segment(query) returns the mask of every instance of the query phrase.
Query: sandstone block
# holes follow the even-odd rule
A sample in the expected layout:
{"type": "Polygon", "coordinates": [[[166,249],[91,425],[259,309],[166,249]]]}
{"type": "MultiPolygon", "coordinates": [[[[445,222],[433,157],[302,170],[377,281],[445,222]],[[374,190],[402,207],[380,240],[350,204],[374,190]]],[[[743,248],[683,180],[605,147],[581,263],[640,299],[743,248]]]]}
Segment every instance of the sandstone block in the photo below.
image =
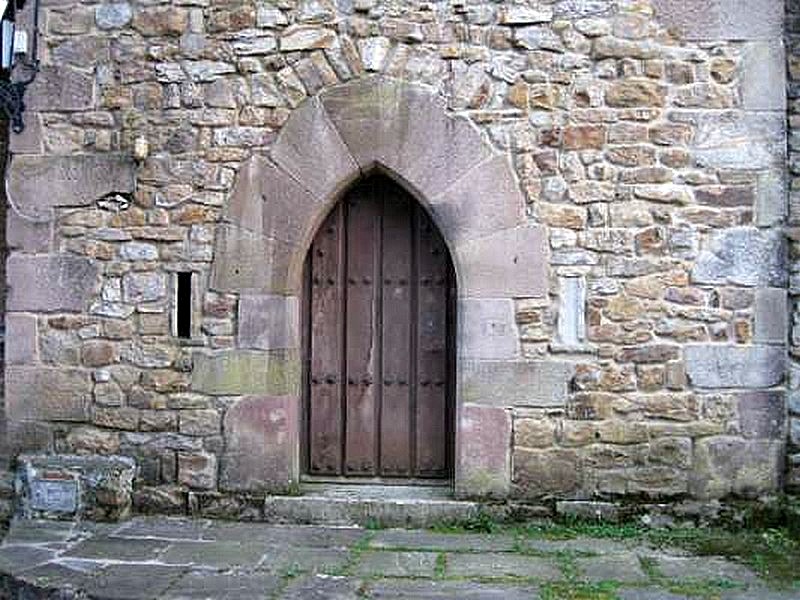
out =
{"type": "Polygon", "coordinates": [[[455,481],[456,494],[461,497],[494,498],[506,498],[510,485],[511,413],[503,408],[463,404],[459,412],[460,435],[458,439],[457,459],[455,481]]]}
{"type": "Polygon", "coordinates": [[[715,232],[698,258],[692,270],[691,277],[694,282],[706,284],[731,284],[749,286],[762,286],[783,287],[785,283],[786,246],[784,238],[779,231],[761,230],[753,228],[739,227],[715,232]]]}
{"type": "Polygon", "coordinates": [[[399,175],[425,198],[433,198],[461,177],[472,167],[489,158],[491,151],[482,141],[479,134],[467,121],[448,116],[441,101],[420,87],[377,77],[373,77],[326,90],[322,95],[322,101],[329,116],[358,165],[367,172],[378,164],[399,175]]]}
{"type": "Polygon", "coordinates": [[[450,244],[455,244],[523,224],[525,203],[509,163],[505,157],[497,156],[489,159],[469,171],[440,194],[426,198],[435,221],[450,244]]]}
{"type": "Polygon", "coordinates": [[[547,239],[543,228],[535,225],[526,225],[510,229],[501,230],[477,239],[459,244],[454,251],[454,260],[459,278],[459,296],[496,298],[511,297],[543,297],[548,292],[547,265],[547,239]]]}
{"type": "Polygon", "coordinates": [[[284,126],[271,152],[272,159],[283,169],[308,188],[310,192],[323,201],[331,201],[342,188],[358,176],[358,167],[345,144],[329,118],[319,99],[315,98],[308,100],[299,108],[294,111],[290,119],[284,126]]]}
{"type": "Polygon", "coordinates": [[[225,416],[224,427],[226,444],[221,466],[220,487],[225,490],[246,491],[285,491],[298,476],[298,458],[296,452],[299,429],[298,415],[299,401],[297,396],[253,396],[239,400],[229,408],[225,416]]]}
{"type": "Polygon", "coordinates": [[[754,320],[755,325],[754,338],[755,343],[782,344],[787,344],[789,328],[789,312],[787,292],[785,289],[773,288],[760,288],[756,289],[754,320]]]}
{"type": "Polygon", "coordinates": [[[515,322],[514,303],[512,299],[487,299],[461,298],[458,305],[459,329],[458,343],[462,357],[474,359],[512,359],[519,356],[519,333],[515,322]]]}
{"type": "Polygon", "coordinates": [[[488,361],[466,360],[459,363],[459,398],[464,402],[502,406],[563,407],[566,403],[568,387],[575,371],[573,365],[567,362],[549,361],[488,361]]]}
{"type": "Polygon", "coordinates": [[[676,121],[696,124],[696,129],[692,146],[694,156],[699,165],[714,168],[751,170],[772,168],[783,164],[786,146],[786,124],[782,113],[770,111],[725,111],[712,114],[694,113],[690,112],[674,117],[676,121]]]}
{"type": "Polygon", "coordinates": [[[259,352],[232,350],[210,355],[200,353],[194,354],[194,367],[192,373],[192,391],[213,395],[242,395],[249,394],[280,395],[297,394],[299,390],[300,370],[300,363],[296,352],[284,351],[259,352]]]}
{"type": "Polygon", "coordinates": [[[299,316],[300,312],[299,298],[292,296],[257,295],[245,294],[240,297],[238,309],[238,347],[263,350],[286,349],[298,349],[300,344],[299,331],[299,316]]]}
{"type": "Polygon", "coordinates": [[[185,410],[180,412],[179,419],[179,432],[186,435],[199,436],[219,435],[220,431],[221,419],[218,411],[211,409],[204,410],[185,410]]]}
{"type": "Polygon", "coordinates": [[[567,449],[535,450],[524,448],[514,449],[513,460],[513,496],[529,500],[555,496],[564,496],[575,492],[581,485],[581,471],[579,455],[576,451],[567,449]]]}
{"type": "Polygon", "coordinates": [[[293,51],[330,48],[336,43],[336,34],[333,30],[313,25],[295,25],[286,29],[281,36],[280,41],[280,48],[282,52],[289,52],[293,51]]]}
{"type": "Polygon", "coordinates": [[[16,313],[7,313],[5,317],[5,353],[4,360],[6,365],[23,365],[30,364],[36,361],[38,356],[37,343],[37,321],[36,316],[16,313]]]}
{"type": "Polygon", "coordinates": [[[160,272],[135,272],[126,274],[123,279],[123,296],[126,301],[132,303],[150,302],[160,300],[166,297],[166,278],[164,274],[160,272]]]}
{"type": "Polygon", "coordinates": [[[112,343],[101,340],[91,340],[84,342],[81,346],[81,360],[85,367],[98,367],[107,366],[118,361],[119,358],[116,346],[112,343]]]}
{"type": "Polygon", "coordinates": [[[555,421],[542,418],[516,418],[514,421],[514,448],[548,448],[555,445],[555,433],[556,425],[555,421]]]}
{"type": "Polygon", "coordinates": [[[783,42],[779,37],[768,41],[757,41],[744,44],[741,68],[741,83],[743,108],[747,110],[765,110],[786,111],[786,54],[783,42]]]}
{"type": "Polygon", "coordinates": [[[783,23],[783,4],[770,0],[707,0],[654,0],[653,4],[656,11],[656,19],[665,26],[676,29],[684,40],[712,41],[731,39],[742,40],[775,40],[781,38],[783,23]]]}
{"type": "Polygon", "coordinates": [[[88,409],[92,399],[92,382],[88,371],[72,368],[26,367],[15,366],[6,368],[5,391],[6,415],[10,421],[36,420],[67,421],[86,421],[88,417],[88,409]]]}
{"type": "Polygon", "coordinates": [[[618,357],[619,362],[633,362],[639,364],[660,363],[675,360],[679,357],[680,348],[676,345],[662,344],[650,344],[633,347],[624,348],[620,353],[618,357]]]}
{"type": "Polygon", "coordinates": [[[186,9],[177,7],[138,7],[133,18],[133,28],[144,36],[180,36],[187,30],[188,24],[188,13],[186,9]]]}
{"type": "Polygon", "coordinates": [[[697,387],[707,389],[736,388],[765,388],[777,385],[784,379],[786,357],[784,349],[777,346],[692,345],[687,345],[684,350],[687,375],[691,384],[697,387]]]}
{"type": "Polygon", "coordinates": [[[229,224],[222,224],[217,226],[214,257],[211,276],[211,289],[222,292],[279,293],[299,291],[300,277],[293,269],[292,260],[295,251],[293,247],[279,240],[271,239],[229,224]]]}
{"type": "Polygon", "coordinates": [[[88,206],[108,193],[115,192],[127,193],[135,191],[134,164],[129,158],[118,155],[105,154],[101,155],[41,156],[25,155],[15,156],[9,168],[8,185],[9,194],[24,216],[40,220],[51,219],[52,208],[59,206],[88,206]]]}
{"type": "Polygon", "coordinates": [[[659,107],[664,106],[666,94],[666,88],[660,84],[647,80],[628,79],[619,81],[611,84],[606,91],[606,101],[609,106],[619,108],[642,107],[659,107]]]}
{"type": "Polygon", "coordinates": [[[111,3],[98,5],[95,9],[95,20],[98,28],[104,30],[121,28],[126,26],[131,20],[133,16],[131,5],[126,2],[115,2],[111,3]]]}
{"type": "Polygon", "coordinates": [[[742,435],[747,438],[782,440],[785,434],[786,410],[786,400],[784,392],[751,392],[744,394],[739,394],[737,404],[742,435]]]}
{"type": "MultiPolygon", "coordinates": [[[[41,66],[39,72],[25,94],[25,102],[27,111],[77,111],[90,110],[94,109],[95,93],[95,83],[94,78],[91,74],[66,66],[41,66]]],[[[53,187],[47,191],[54,191],[53,187]]]]}
{"type": "Polygon", "coordinates": [[[216,487],[217,479],[217,459],[215,455],[203,452],[178,452],[178,482],[193,489],[212,489],[216,487]]]}
{"type": "Polygon", "coordinates": [[[84,311],[92,294],[97,290],[98,268],[92,259],[70,255],[22,255],[14,253],[7,261],[7,276],[9,284],[8,301],[8,309],[12,311],[84,311]]]}
{"type": "Polygon", "coordinates": [[[727,436],[715,436],[696,440],[692,473],[690,479],[690,492],[700,498],[719,498],[732,494],[749,498],[755,498],[761,495],[775,492],[779,488],[783,466],[785,448],[783,441],[757,440],[749,440],[727,436]]]}

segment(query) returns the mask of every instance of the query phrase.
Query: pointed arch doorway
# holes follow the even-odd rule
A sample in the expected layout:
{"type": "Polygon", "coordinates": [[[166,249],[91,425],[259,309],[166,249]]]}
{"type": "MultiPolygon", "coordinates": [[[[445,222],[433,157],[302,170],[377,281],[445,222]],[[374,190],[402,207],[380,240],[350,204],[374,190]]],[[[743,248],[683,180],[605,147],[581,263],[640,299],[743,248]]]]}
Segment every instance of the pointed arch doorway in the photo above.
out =
{"type": "Polygon", "coordinates": [[[327,216],[317,232],[305,259],[304,320],[305,471],[308,477],[387,482],[451,478],[453,465],[455,286],[455,277],[450,253],[434,222],[414,198],[388,177],[375,173],[354,184],[327,216]]]}

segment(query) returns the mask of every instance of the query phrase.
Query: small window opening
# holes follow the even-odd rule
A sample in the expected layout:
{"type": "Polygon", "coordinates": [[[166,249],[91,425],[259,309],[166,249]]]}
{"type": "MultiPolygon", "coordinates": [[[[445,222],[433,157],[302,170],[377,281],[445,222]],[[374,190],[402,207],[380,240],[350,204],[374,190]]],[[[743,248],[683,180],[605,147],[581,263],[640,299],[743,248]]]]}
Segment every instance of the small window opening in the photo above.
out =
{"type": "Polygon", "coordinates": [[[184,339],[191,339],[192,292],[192,272],[177,272],[176,322],[177,336],[184,339]]]}

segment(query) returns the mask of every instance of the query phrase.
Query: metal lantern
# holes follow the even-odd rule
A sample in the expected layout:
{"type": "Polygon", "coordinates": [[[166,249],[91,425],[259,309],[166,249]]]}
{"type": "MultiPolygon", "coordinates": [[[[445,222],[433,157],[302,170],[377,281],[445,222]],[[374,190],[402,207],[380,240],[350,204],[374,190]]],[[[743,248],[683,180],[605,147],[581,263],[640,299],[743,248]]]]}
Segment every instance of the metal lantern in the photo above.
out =
{"type": "Polygon", "coordinates": [[[12,131],[19,134],[24,130],[23,113],[25,109],[24,96],[26,88],[34,79],[39,69],[38,50],[39,0],[33,0],[33,13],[30,33],[25,29],[20,16],[27,0],[0,0],[0,13],[3,17],[0,21],[0,106],[10,121],[12,131]]]}

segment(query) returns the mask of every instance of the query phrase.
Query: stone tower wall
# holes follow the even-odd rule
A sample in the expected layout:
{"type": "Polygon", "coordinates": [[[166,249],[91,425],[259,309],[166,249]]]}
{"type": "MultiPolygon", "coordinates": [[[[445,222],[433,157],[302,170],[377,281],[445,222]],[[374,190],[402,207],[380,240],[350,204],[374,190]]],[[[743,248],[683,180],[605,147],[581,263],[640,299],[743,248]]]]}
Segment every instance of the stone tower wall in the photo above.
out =
{"type": "MultiPolygon", "coordinates": [[[[788,422],[797,443],[797,421],[786,419],[787,287],[784,5],[774,0],[749,1],[747,12],[735,0],[546,0],[527,2],[326,0],[131,2],[42,0],[43,68],[27,96],[26,132],[11,138],[6,385],[7,438],[16,452],[125,455],[137,460],[136,502],[145,509],[184,510],[189,490],[209,506],[225,506],[229,492],[247,487],[220,475],[241,434],[253,396],[281,396],[288,372],[243,346],[241,294],[213,285],[212,264],[225,258],[220,239],[236,187],[241,187],[253,155],[268,156],[286,123],[317,96],[342,84],[378,76],[425,90],[513,167],[527,223],[544,231],[547,246],[536,258],[547,266],[541,297],[516,297],[505,315],[483,302],[468,321],[475,330],[501,332],[486,340],[483,359],[515,365],[487,379],[462,413],[467,472],[493,471],[490,485],[475,476],[460,492],[532,500],[551,497],[711,498],[771,494],[783,488],[788,422]],[[174,337],[174,285],[177,271],[195,272],[196,328],[189,342],[174,337]],[[133,199],[123,210],[116,193],[133,199]]],[[[280,451],[270,489],[290,488],[297,475],[295,438],[298,407],[274,403],[274,429],[258,434],[280,451]]],[[[313,194],[312,180],[295,182],[313,194]]]]}

